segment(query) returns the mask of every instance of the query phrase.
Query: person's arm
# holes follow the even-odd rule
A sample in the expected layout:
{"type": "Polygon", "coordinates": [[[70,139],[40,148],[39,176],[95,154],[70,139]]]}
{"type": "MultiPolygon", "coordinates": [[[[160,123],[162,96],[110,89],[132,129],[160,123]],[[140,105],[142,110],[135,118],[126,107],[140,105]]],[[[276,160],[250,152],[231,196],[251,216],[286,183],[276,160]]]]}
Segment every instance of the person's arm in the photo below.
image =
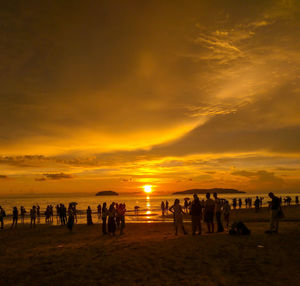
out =
{"type": "Polygon", "coordinates": [[[174,205],[170,207],[169,210],[171,213],[174,213],[173,208],[174,210],[174,205]]]}

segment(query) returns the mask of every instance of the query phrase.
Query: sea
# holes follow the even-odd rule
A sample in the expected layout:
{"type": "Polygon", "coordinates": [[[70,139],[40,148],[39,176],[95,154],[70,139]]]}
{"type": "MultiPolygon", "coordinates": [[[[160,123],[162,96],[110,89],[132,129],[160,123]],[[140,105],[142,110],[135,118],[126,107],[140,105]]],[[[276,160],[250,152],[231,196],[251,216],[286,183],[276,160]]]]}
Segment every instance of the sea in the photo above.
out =
{"type": "MultiPolygon", "coordinates": [[[[143,195],[125,195],[121,194],[117,196],[96,196],[93,194],[71,194],[73,195],[62,194],[50,195],[40,195],[0,196],[0,204],[8,216],[4,219],[8,222],[11,220],[12,210],[15,205],[19,209],[20,214],[20,207],[23,206],[26,210],[25,223],[30,221],[29,212],[33,205],[39,205],[41,210],[41,218],[40,223],[45,223],[45,220],[43,216],[47,206],[52,204],[54,211],[54,218],[56,213],[55,205],[63,203],[67,208],[70,202],[77,202],[77,207],[78,219],[77,223],[86,223],[86,211],[89,205],[91,207],[93,214],[93,223],[100,223],[97,213],[97,206],[106,202],[108,206],[113,202],[126,204],[126,223],[144,223],[167,222],[172,222],[172,216],[162,216],[161,207],[161,203],[168,201],[170,207],[178,197],[182,206],[184,203],[184,199],[187,198],[192,199],[192,195],[183,194],[177,195],[168,194],[164,195],[147,194],[143,195]],[[138,212],[134,211],[136,206],[138,206],[138,212]]],[[[270,200],[267,192],[261,192],[259,193],[246,193],[224,194],[218,194],[219,198],[227,199],[231,205],[233,198],[241,198],[243,203],[242,208],[245,208],[245,198],[252,198],[252,207],[256,196],[263,198],[263,206],[267,206],[270,200]]],[[[296,195],[300,197],[300,193],[274,193],[280,197],[285,198],[289,195],[292,199],[292,203],[294,203],[296,195]]],[[[60,224],[55,218],[52,225],[60,224]]],[[[199,195],[200,200],[205,199],[205,195],[199,195]]]]}

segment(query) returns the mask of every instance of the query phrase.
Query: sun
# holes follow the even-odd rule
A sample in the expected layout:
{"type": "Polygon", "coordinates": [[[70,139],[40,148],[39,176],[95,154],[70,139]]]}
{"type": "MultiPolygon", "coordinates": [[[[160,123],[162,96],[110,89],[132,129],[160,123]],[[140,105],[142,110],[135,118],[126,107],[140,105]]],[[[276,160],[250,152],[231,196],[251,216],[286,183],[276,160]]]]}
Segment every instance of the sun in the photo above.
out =
{"type": "Polygon", "coordinates": [[[152,185],[144,185],[143,188],[145,193],[151,193],[152,191],[152,185]]]}

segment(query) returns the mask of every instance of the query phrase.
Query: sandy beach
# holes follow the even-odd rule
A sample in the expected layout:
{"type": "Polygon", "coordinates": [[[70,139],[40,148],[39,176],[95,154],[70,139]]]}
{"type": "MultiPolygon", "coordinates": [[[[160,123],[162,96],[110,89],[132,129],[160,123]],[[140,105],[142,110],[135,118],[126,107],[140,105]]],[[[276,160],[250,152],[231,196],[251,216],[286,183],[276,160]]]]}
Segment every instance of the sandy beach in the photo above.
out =
{"type": "MultiPolygon", "coordinates": [[[[190,234],[174,236],[173,224],[167,223],[139,224],[127,224],[125,235],[113,237],[102,236],[99,224],[92,226],[76,225],[70,234],[66,227],[43,225],[39,225],[34,229],[30,229],[29,225],[19,225],[17,229],[11,230],[7,228],[0,232],[0,285],[183,285],[300,285],[300,275],[299,271],[300,263],[300,207],[285,208],[286,219],[280,223],[280,234],[268,235],[263,232],[268,228],[268,214],[266,208],[256,215],[254,209],[237,211],[233,213],[232,220],[242,219],[252,231],[251,236],[230,236],[227,232],[192,236],[190,223],[184,223],[190,234]]],[[[207,227],[203,226],[204,233],[207,227]]]]}

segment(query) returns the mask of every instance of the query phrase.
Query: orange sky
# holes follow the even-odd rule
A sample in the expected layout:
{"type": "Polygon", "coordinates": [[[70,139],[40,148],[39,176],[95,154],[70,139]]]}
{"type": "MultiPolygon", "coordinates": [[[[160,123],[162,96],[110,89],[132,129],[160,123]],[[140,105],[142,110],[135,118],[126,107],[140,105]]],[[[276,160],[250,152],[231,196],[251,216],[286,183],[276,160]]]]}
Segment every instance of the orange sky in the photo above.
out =
{"type": "Polygon", "coordinates": [[[156,193],[177,191],[189,188],[227,187],[250,191],[299,191],[300,181],[300,75],[299,71],[300,55],[300,2],[295,0],[243,1],[145,1],[141,0],[119,1],[79,1],[71,2],[46,0],[41,2],[35,1],[6,2],[0,10],[0,194],[76,192],[94,192],[107,189],[122,192],[137,192],[143,185],[152,184],[156,193]]]}

